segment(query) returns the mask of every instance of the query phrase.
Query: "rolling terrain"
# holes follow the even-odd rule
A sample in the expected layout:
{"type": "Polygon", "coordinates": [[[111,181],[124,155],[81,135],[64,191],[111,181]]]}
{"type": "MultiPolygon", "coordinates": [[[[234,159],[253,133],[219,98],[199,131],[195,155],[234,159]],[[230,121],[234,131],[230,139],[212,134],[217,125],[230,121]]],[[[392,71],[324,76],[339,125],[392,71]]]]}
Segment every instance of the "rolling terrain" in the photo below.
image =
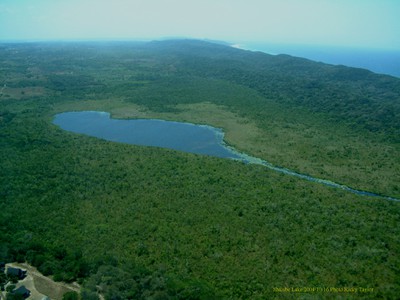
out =
{"type": "Polygon", "coordinates": [[[226,142],[244,152],[298,172],[387,196],[400,198],[400,79],[359,69],[328,65],[285,55],[274,56],[196,40],[176,40],[148,43],[119,42],[109,43],[48,43],[0,44],[0,216],[0,261],[29,263],[56,280],[82,283],[82,299],[96,299],[99,293],[107,299],[172,299],[247,298],[256,299],[292,297],[291,293],[278,292],[279,288],[322,288],[308,294],[320,297],[337,297],[337,292],[325,288],[359,288],[357,293],[345,293],[344,297],[393,298],[400,294],[399,254],[399,203],[350,193],[274,172],[261,166],[248,165],[235,161],[185,153],[165,149],[113,143],[64,131],[51,123],[54,115],[63,111],[97,110],[110,112],[115,118],[157,118],[211,125],[224,129],[226,142]]]}

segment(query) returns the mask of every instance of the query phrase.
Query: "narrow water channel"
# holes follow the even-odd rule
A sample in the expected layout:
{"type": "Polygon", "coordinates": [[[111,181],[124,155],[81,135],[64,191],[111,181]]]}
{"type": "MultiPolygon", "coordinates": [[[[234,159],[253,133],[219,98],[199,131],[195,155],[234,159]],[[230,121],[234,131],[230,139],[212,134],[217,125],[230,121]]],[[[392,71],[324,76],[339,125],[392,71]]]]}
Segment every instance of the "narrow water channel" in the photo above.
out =
{"type": "Polygon", "coordinates": [[[337,188],[359,195],[377,197],[393,201],[400,201],[400,199],[381,195],[366,191],[358,190],[327,180],[317,178],[307,175],[298,173],[282,167],[275,166],[267,161],[238,152],[233,148],[226,145],[223,140],[224,134],[221,129],[205,125],[150,119],[138,119],[122,120],[110,118],[110,114],[106,112],[90,111],[84,111],[80,112],[68,112],[57,114],[52,122],[65,130],[116,142],[138,145],[161,147],[185,152],[231,159],[241,161],[245,163],[261,165],[275,171],[332,187],[337,188]]]}

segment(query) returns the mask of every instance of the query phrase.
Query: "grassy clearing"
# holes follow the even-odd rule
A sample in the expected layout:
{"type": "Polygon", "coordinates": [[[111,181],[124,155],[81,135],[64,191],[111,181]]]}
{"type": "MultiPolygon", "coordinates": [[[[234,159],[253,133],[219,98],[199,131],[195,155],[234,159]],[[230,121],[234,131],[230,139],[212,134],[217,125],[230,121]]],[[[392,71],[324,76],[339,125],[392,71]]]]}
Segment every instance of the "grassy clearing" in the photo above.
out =
{"type": "Polygon", "coordinates": [[[41,87],[35,87],[15,88],[5,87],[1,93],[0,91],[0,98],[4,99],[8,99],[11,98],[17,100],[23,99],[27,99],[31,97],[43,96],[47,94],[47,92],[45,88],[41,87]]]}
{"type": "Polygon", "coordinates": [[[81,110],[103,110],[111,113],[113,118],[155,118],[209,125],[223,129],[225,133],[225,141],[240,151],[266,160],[276,165],[285,167],[302,173],[348,185],[355,188],[374,192],[396,197],[400,197],[400,188],[397,184],[400,180],[400,148],[395,144],[390,144],[374,141],[366,136],[359,136],[347,131],[343,125],[329,126],[315,115],[312,119],[303,119],[300,111],[288,111],[285,115],[274,113],[278,110],[271,104],[271,114],[269,119],[265,120],[264,127],[260,127],[254,122],[242,116],[238,113],[234,113],[224,106],[206,102],[190,104],[179,104],[173,107],[175,112],[154,112],[145,107],[120,100],[89,100],[70,104],[64,103],[56,107],[56,111],[81,110]]]}

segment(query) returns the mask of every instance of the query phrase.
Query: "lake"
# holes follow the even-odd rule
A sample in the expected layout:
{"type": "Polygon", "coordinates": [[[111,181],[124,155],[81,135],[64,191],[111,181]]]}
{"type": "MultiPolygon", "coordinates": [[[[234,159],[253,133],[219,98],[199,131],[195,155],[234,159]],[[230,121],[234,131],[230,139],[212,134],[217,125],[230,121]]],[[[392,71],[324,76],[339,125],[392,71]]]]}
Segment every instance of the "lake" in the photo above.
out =
{"type": "Polygon", "coordinates": [[[55,115],[53,123],[68,131],[79,133],[111,141],[138,145],[159,147],[197,154],[208,155],[223,158],[239,159],[240,157],[238,153],[226,146],[223,140],[224,135],[221,129],[205,125],[150,119],[134,119],[128,120],[114,119],[110,118],[110,114],[105,112],[89,111],[81,112],[68,112],[55,115]]]}
{"type": "Polygon", "coordinates": [[[341,184],[299,173],[282,167],[276,166],[265,160],[241,153],[226,145],[223,140],[224,134],[221,129],[212,127],[207,125],[199,125],[188,123],[151,119],[111,119],[109,113],[96,111],[83,111],[81,112],[68,112],[57,114],[54,119],[53,123],[63,129],[69,131],[103,139],[110,141],[131,144],[166,148],[186,152],[223,158],[234,159],[247,163],[261,165],[275,171],[306,180],[323,184],[327,186],[344,190],[355,194],[382,198],[395,201],[400,201],[400,199],[380,195],[366,191],[357,190],[341,184]]]}

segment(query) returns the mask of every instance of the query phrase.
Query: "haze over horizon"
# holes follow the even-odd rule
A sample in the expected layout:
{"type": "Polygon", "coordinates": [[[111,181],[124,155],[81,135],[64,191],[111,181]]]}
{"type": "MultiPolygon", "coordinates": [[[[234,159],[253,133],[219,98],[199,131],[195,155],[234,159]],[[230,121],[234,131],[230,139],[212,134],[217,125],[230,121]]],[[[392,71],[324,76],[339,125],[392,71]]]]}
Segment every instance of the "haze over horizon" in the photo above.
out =
{"type": "Polygon", "coordinates": [[[290,0],[275,1],[271,0],[211,0],[195,1],[173,0],[168,1],[156,0],[75,0],[65,1],[43,0],[1,0],[0,5],[0,40],[24,41],[29,40],[68,40],[109,39],[113,40],[130,39],[157,39],[170,36],[177,37],[217,39],[231,42],[252,41],[260,41],[274,43],[338,46],[400,50],[400,22],[398,17],[400,13],[400,1],[392,0],[338,0],[334,1],[322,0],[306,0],[302,1],[290,0]]]}

